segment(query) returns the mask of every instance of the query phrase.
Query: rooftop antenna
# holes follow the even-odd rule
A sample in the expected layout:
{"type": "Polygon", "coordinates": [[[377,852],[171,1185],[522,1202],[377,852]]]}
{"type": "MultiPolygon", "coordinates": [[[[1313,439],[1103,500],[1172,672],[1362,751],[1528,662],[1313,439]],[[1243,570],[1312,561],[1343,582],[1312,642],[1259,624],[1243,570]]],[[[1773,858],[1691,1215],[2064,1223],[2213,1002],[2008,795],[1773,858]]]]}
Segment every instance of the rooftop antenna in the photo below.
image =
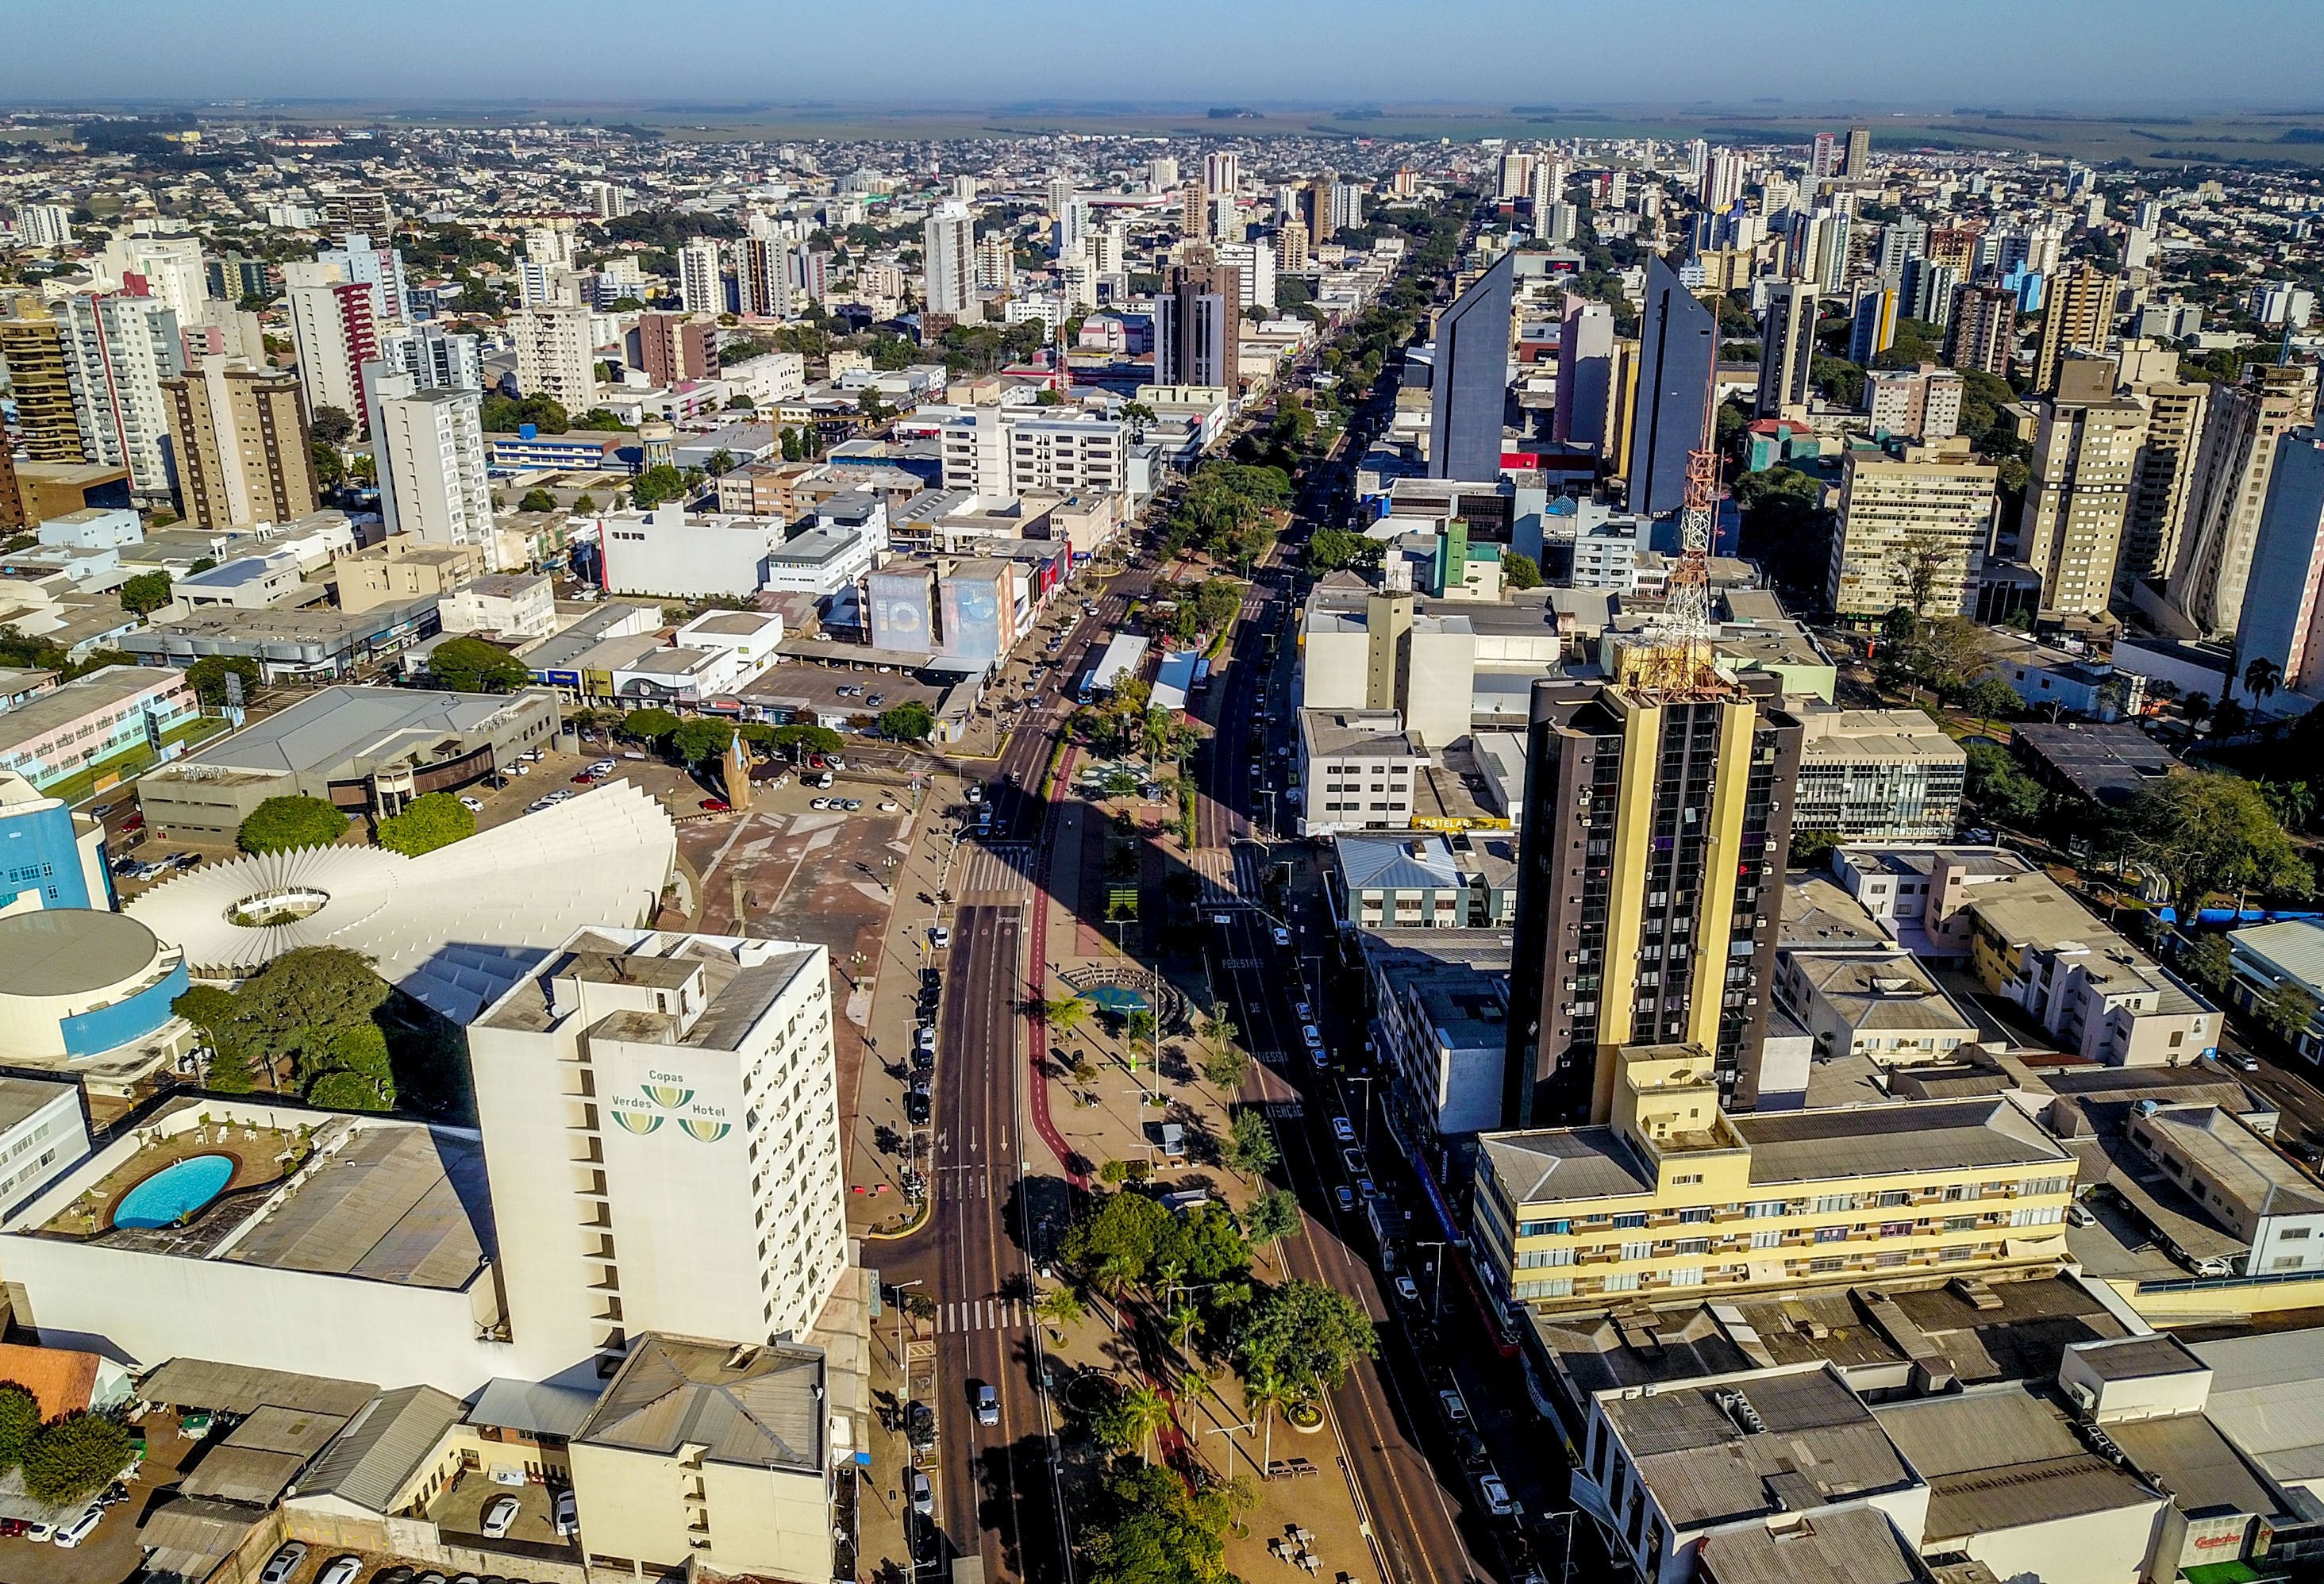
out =
{"type": "Polygon", "coordinates": [[[1708,564],[1718,498],[1719,463],[1714,443],[1716,428],[1717,331],[1714,318],[1702,430],[1696,447],[1689,452],[1681,517],[1680,555],[1668,577],[1665,612],[1646,634],[1646,642],[1626,656],[1624,680],[1652,690],[1698,692],[1719,686],[1711,647],[1715,630],[1710,610],[1708,564]]]}

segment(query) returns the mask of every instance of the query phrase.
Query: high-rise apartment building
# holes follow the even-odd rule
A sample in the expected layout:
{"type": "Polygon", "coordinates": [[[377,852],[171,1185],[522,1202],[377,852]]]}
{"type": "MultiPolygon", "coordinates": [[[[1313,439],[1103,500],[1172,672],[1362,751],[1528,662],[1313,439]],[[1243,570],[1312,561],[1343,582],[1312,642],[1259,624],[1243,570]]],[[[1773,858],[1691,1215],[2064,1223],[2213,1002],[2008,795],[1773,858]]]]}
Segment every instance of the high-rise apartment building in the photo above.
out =
{"type": "Polygon", "coordinates": [[[2017,295],[1999,287],[1968,285],[1959,288],[1953,300],[1946,347],[1946,361],[1958,370],[1980,372],[2006,378],[2016,339],[2017,295]]]}
{"type": "Polygon", "coordinates": [[[177,315],[180,326],[189,326],[199,318],[209,290],[200,243],[193,237],[171,237],[135,235],[111,243],[104,256],[126,287],[134,277],[143,283],[143,295],[149,296],[177,315]]]}
{"type": "Polygon", "coordinates": [[[206,356],[197,368],[161,382],[168,407],[168,432],[177,482],[177,511],[195,529],[221,530],[290,522],[317,510],[318,496],[300,380],[289,371],[258,369],[219,356],[206,356]]]}
{"type": "Polygon", "coordinates": [[[2279,692],[2324,695],[2324,440],[2314,427],[2293,430],[2279,439],[2265,502],[2255,534],[2251,573],[2236,631],[2232,685],[2255,660],[2272,660],[2282,671],[2279,692]]]}
{"type": "Polygon", "coordinates": [[[51,248],[69,246],[73,241],[70,207],[65,205],[33,203],[21,206],[17,210],[16,226],[19,244],[29,248],[51,248]]]}
{"type": "Polygon", "coordinates": [[[1156,383],[1222,388],[1231,402],[1239,390],[1241,285],[1238,270],[1217,262],[1207,246],[1187,249],[1187,261],[1171,268],[1163,291],[1156,299],[1155,345],[1156,383]]]}
{"type": "Polygon", "coordinates": [[[1279,264],[1284,270],[1295,272],[1305,271],[1310,262],[1310,237],[1306,227],[1298,222],[1296,216],[1279,226],[1276,235],[1276,244],[1279,264]]]}
{"type": "Polygon", "coordinates": [[[1744,157],[1738,151],[1723,148],[1711,150],[1698,191],[1701,207],[1713,215],[1723,213],[1741,199],[1747,168],[1744,157]]]}
{"type": "Polygon", "coordinates": [[[32,462],[78,463],[86,461],[73,393],[70,362],[66,355],[64,324],[43,311],[0,318],[0,362],[7,365],[23,447],[32,462]]]}
{"type": "Polygon", "coordinates": [[[1189,181],[1180,191],[1180,228],[1184,239],[1195,242],[1207,240],[1210,234],[1211,211],[1207,191],[1200,181],[1189,181]]]}
{"type": "Polygon", "coordinates": [[[453,388],[482,391],[484,381],[480,340],[475,335],[448,331],[433,321],[425,321],[388,332],[382,338],[382,359],[412,376],[419,389],[453,388]]]}
{"type": "Polygon", "coordinates": [[[1906,262],[1902,275],[1900,310],[1904,315],[1945,329],[1950,327],[1955,297],[1960,284],[1960,273],[1952,266],[1917,257],[1906,262]]]}
{"type": "Polygon", "coordinates": [[[1611,383],[1613,371],[1614,318],[1610,305],[1569,293],[1565,297],[1558,358],[1556,403],[1553,421],[1553,438],[1561,445],[1604,447],[1614,395],[1611,383]]]}
{"type": "Polygon", "coordinates": [[[2077,355],[2062,361],[2057,391],[2040,403],[2037,436],[2016,538],[2017,557],[2042,577],[2042,611],[2070,615],[2103,613],[2111,597],[2129,502],[2146,432],[2147,413],[2141,402],[2115,393],[2115,364],[2109,359],[2077,355]]]}
{"type": "Polygon", "coordinates": [[[1894,344],[1899,293],[1894,287],[1882,283],[1868,283],[1858,288],[1852,311],[1849,360],[1868,368],[1876,357],[1894,344]]]}
{"type": "Polygon", "coordinates": [[[520,310],[508,318],[516,354],[516,379],[521,394],[548,394],[576,416],[595,406],[596,385],[595,361],[587,309],[570,306],[548,306],[520,310]]]}
{"type": "Polygon", "coordinates": [[[1683,503],[1688,453],[1707,444],[1718,341],[1715,315],[1690,291],[1669,264],[1658,255],[1650,258],[1641,323],[1636,414],[1626,467],[1630,512],[1650,516],[1677,510],[1683,503]]]}
{"type": "Polygon", "coordinates": [[[1360,228],[1364,225],[1363,211],[1364,188],[1358,183],[1334,182],[1330,189],[1331,226],[1333,233],[1360,228]]]}
{"type": "Polygon", "coordinates": [[[1158,156],[1148,161],[1146,184],[1148,192],[1157,194],[1165,193],[1178,186],[1180,176],[1179,161],[1175,157],[1158,156]]]}
{"type": "Polygon", "coordinates": [[[1858,124],[1849,127],[1846,138],[1845,155],[1840,173],[1843,178],[1851,180],[1860,180],[1868,177],[1870,172],[1871,135],[1868,126],[1858,124]]]}
{"type": "MultiPolygon", "coordinates": [[[[337,279],[362,283],[371,290],[373,318],[377,324],[410,318],[409,296],[401,253],[391,247],[374,247],[370,235],[355,231],[343,236],[341,247],[318,251],[318,262],[337,272],[337,279]]],[[[563,262],[564,267],[571,267],[570,254],[563,262]]]]}
{"type": "Polygon", "coordinates": [[[1240,306],[1247,317],[1260,309],[1271,313],[1276,305],[1276,259],[1273,245],[1264,241],[1217,245],[1215,251],[1220,263],[1236,268],[1240,284],[1240,306]]]}
{"type": "Polygon", "coordinates": [[[716,321],[679,314],[649,312],[640,316],[637,327],[639,345],[639,366],[656,385],[669,390],[686,382],[716,377],[720,371],[716,321]]]}
{"type": "Polygon", "coordinates": [[[1536,237],[1550,241],[1548,229],[1552,208],[1563,200],[1560,164],[1554,161],[1544,161],[1536,165],[1531,184],[1530,197],[1536,237]]]}
{"type": "Polygon", "coordinates": [[[2071,352],[2102,355],[2107,350],[2118,281],[2087,261],[2079,261],[2070,268],[2045,278],[2043,316],[2034,372],[2033,391],[2039,395],[2056,391],[2061,365],[2071,352]]]}
{"type": "Polygon", "coordinates": [[[828,961],[823,947],[778,941],[600,929],[585,931],[467,1026],[469,1061],[511,1330],[529,1349],[609,1372],[642,1332],[668,1332],[738,1345],[805,1337],[846,1267],[846,1225],[828,961]]]}
{"type": "Polygon", "coordinates": [[[1499,478],[1508,382],[1515,253],[1502,253],[1436,320],[1431,383],[1431,427],[1427,476],[1485,483],[1499,478]]]}
{"type": "Polygon", "coordinates": [[[2169,379],[2132,382],[2127,392],[2147,410],[2147,430],[2134,477],[2116,572],[2117,583],[2126,590],[2142,579],[2160,585],[2168,577],[2178,554],[2191,500],[2195,469],[2211,388],[2208,383],[2169,379]]]}
{"type": "Polygon", "coordinates": [[[183,349],[177,316],[155,299],[124,293],[73,293],[61,300],[62,343],[84,461],[127,469],[132,491],[149,501],[167,498],[170,489],[166,451],[168,411],[161,383],[183,371],[183,349]]]}
{"type": "Polygon", "coordinates": [[[1965,383],[1958,372],[1925,362],[1910,370],[1871,370],[1866,375],[1866,401],[1871,431],[1876,438],[1905,437],[1927,442],[1946,439],[1958,434],[1965,383]]]}
{"type": "Polygon", "coordinates": [[[2269,660],[2281,668],[2280,692],[2324,695],[2324,440],[2311,426],[2281,437],[2255,539],[2250,575],[2236,629],[2232,685],[2255,660],[2269,660]]]}
{"type": "Polygon", "coordinates": [[[1769,288],[1767,306],[1762,327],[1762,345],[1756,411],[1761,417],[1789,415],[1804,416],[1812,384],[1818,298],[1812,288],[1801,282],[1774,282],[1769,288]]]}
{"type": "Polygon", "coordinates": [[[2173,607],[2208,635],[2234,633],[2245,599],[2260,517],[2265,504],[2279,438],[2312,419],[2315,394],[2313,367],[2266,365],[2246,368],[2242,383],[2212,387],[2178,560],[2172,573],[2169,594],[2173,607]]]}
{"type": "Polygon", "coordinates": [[[374,309],[374,294],[371,284],[342,280],[333,284],[292,286],[287,293],[301,382],[306,391],[310,417],[327,407],[344,412],[359,427],[364,420],[366,407],[363,380],[364,366],[380,356],[379,330],[374,309]]]}
{"type": "Polygon", "coordinates": [[[784,237],[769,235],[751,235],[736,240],[733,246],[736,278],[737,313],[746,318],[788,318],[790,305],[786,253],[788,244],[784,237]]]}
{"type": "Polygon", "coordinates": [[[1515,1128],[1584,1121],[1601,1113],[1616,1051],[1631,1043],[1691,1040],[1711,1054],[1715,1080],[1727,1104],[1748,1110],[1758,1098],[1757,1059],[1766,1033],[1802,731],[1781,708],[1775,677],[1748,672],[1738,680],[1664,689],[1627,680],[1628,652],[1612,684],[1549,678],[1533,685],[1503,1122],[1515,1128]]]}
{"type": "Polygon", "coordinates": [[[791,287],[807,297],[810,302],[823,304],[829,297],[831,253],[827,251],[802,245],[791,252],[788,261],[788,277],[791,287]]]}
{"type": "Polygon", "coordinates": [[[370,424],[384,527],[390,535],[407,534],[434,545],[472,547],[484,551],[488,569],[500,570],[486,455],[480,419],[481,394],[468,390],[418,390],[410,376],[376,363],[366,373],[373,402],[370,424]]]}
{"type": "Polygon", "coordinates": [[[964,315],[975,301],[973,220],[970,210],[964,204],[946,203],[938,205],[924,224],[924,256],[927,309],[933,313],[964,315]]]}
{"type": "Polygon", "coordinates": [[[1212,194],[1232,194],[1240,188],[1240,154],[1231,151],[1220,151],[1206,154],[1204,161],[1204,185],[1212,194]]]}
{"type": "Polygon", "coordinates": [[[1334,234],[1332,228],[1332,193],[1335,182],[1327,175],[1309,182],[1305,193],[1306,212],[1309,218],[1313,247],[1319,250],[1330,242],[1334,234]]]}
{"type": "Polygon", "coordinates": [[[1840,140],[1831,133],[1819,133],[1812,140],[1809,170],[1810,178],[1819,180],[1839,174],[1841,158],[1840,140]]]}
{"type": "Polygon", "coordinates": [[[583,196],[594,213],[601,219],[620,217],[632,212],[635,197],[633,189],[604,180],[594,180],[582,182],[583,196]]]}
{"type": "Polygon", "coordinates": [[[717,314],[727,310],[718,244],[712,238],[697,238],[685,244],[679,250],[678,259],[681,306],[689,313],[717,314]]]}
{"type": "Polygon", "coordinates": [[[1968,603],[1971,567],[1990,541],[1998,467],[1975,461],[1967,439],[1958,438],[1929,445],[1904,447],[1900,456],[1867,448],[1851,449],[1844,457],[1838,527],[1833,538],[1827,591],[1832,609],[1844,617],[1879,618],[1902,605],[1931,618],[1961,613],[1968,603]]]}
{"type": "Polygon", "coordinates": [[[978,238],[975,246],[975,287],[980,291],[1007,293],[1014,290],[1014,255],[1010,238],[1005,231],[993,230],[978,238]]]}

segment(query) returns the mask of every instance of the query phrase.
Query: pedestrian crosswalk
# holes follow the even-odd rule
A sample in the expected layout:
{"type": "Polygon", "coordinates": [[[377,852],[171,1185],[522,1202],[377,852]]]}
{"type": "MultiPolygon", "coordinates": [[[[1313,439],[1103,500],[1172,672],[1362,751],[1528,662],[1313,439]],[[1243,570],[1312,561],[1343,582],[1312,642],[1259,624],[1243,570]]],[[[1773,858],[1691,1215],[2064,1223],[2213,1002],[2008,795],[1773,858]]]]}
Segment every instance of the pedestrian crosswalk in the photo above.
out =
{"type": "Polygon", "coordinates": [[[984,1331],[1003,1331],[1030,1326],[1033,1317],[1031,1306],[1017,1299],[990,1299],[961,1303],[948,1303],[939,1305],[937,1328],[940,1334],[955,1334],[984,1331]]]}
{"type": "Polygon", "coordinates": [[[1194,852],[1190,861],[1203,882],[1201,907],[1259,906],[1264,896],[1264,859],[1261,848],[1239,842],[1229,852],[1208,848],[1194,852]]]}
{"type": "Polygon", "coordinates": [[[973,842],[961,844],[955,862],[954,893],[964,905],[973,902],[994,905],[1021,904],[1028,899],[1034,847],[1027,843],[990,843],[973,842]]]}

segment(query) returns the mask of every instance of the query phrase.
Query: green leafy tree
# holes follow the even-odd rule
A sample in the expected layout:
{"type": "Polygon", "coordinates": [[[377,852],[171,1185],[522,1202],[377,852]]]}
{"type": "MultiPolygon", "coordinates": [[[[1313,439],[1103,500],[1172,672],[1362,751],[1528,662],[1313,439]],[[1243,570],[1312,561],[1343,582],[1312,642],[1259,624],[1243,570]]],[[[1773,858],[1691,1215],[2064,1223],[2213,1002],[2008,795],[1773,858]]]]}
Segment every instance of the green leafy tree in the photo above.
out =
{"type": "Polygon", "coordinates": [[[537,486],[527,491],[520,500],[518,510],[524,512],[548,512],[556,511],[558,507],[555,496],[547,489],[537,486]]]}
{"type": "Polygon", "coordinates": [[[40,1432],[42,1418],[37,1398],[29,1389],[13,1381],[0,1382],[0,1473],[19,1468],[40,1432]]]}
{"type": "Polygon", "coordinates": [[[129,1432],[120,1423],[100,1414],[77,1411],[45,1423],[24,1452],[21,1468],[25,1492],[38,1501],[58,1506],[78,1503],[100,1491],[127,1468],[134,1449],[129,1432]]]}
{"type": "Polygon", "coordinates": [[[885,710],[877,718],[877,729],[881,735],[892,741],[908,742],[927,741],[936,728],[936,716],[926,704],[918,700],[908,700],[885,710]]]}
{"type": "Polygon", "coordinates": [[[1960,696],[1959,706],[1964,713],[1977,719],[1982,730],[1989,732],[1992,720],[2014,718],[2023,708],[2023,699],[2008,684],[1995,677],[1987,677],[1973,684],[1960,696]]]}
{"type": "Polygon", "coordinates": [[[1232,1584],[1224,1554],[1225,1538],[1248,1495],[1230,1486],[1192,1490],[1176,1470],[1144,1461],[1110,1474],[1086,1517],[1082,1543],[1088,1560],[1086,1584],[1232,1584]]]}
{"type": "Polygon", "coordinates": [[[255,659],[242,656],[207,656],[188,666],[185,678],[201,704],[211,708],[224,707],[227,701],[226,677],[231,674],[241,678],[243,699],[246,704],[256,696],[261,678],[261,669],[255,659]]]}
{"type": "Polygon", "coordinates": [[[2207,935],[2197,939],[2182,953],[2181,964],[2187,976],[2215,997],[2225,997],[2231,991],[2233,978],[2231,948],[2224,935],[2207,935]]]}
{"type": "Polygon", "coordinates": [[[1067,1264],[1102,1282],[1109,1273],[1126,1285],[1142,1283],[1155,1257],[1155,1250],[1165,1236],[1170,1214],[1155,1201],[1137,1193],[1119,1193],[1103,1196],[1069,1229],[1059,1253],[1067,1264]]]}
{"type": "Polygon", "coordinates": [[[316,407],[310,417],[309,426],[310,434],[316,438],[334,446],[343,445],[356,433],[356,426],[353,418],[344,410],[327,404],[316,407]]]}
{"type": "Polygon", "coordinates": [[[1291,1380],[1337,1388],[1356,1359],[1377,1355],[1378,1337],[1370,1315],[1353,1299],[1328,1286],[1293,1277],[1259,1294],[1245,1315],[1236,1340],[1236,1353],[1246,1376],[1268,1368],[1291,1380]]]}
{"type": "Polygon", "coordinates": [[[457,636],[444,640],[429,652],[428,664],[430,674],[440,686],[454,692],[504,694],[527,686],[531,681],[529,668],[506,650],[484,640],[467,636],[457,636]]]}
{"type": "Polygon", "coordinates": [[[618,730],[622,737],[640,743],[659,746],[664,744],[685,723],[673,713],[655,706],[630,712],[623,716],[618,730]]]}
{"type": "Polygon", "coordinates": [[[260,804],[237,829],[236,844],[244,852],[258,854],[332,844],[344,833],[349,823],[348,817],[326,801],[301,794],[270,797],[260,804]]]}
{"type": "Polygon", "coordinates": [[[1287,1191],[1271,1188],[1263,1191],[1253,1199],[1243,1217],[1245,1235],[1253,1245],[1265,1245],[1289,1236],[1300,1228],[1302,1213],[1296,1195],[1287,1191]]]}
{"type": "Polygon", "coordinates": [[[2183,925],[2191,924],[2202,902],[2212,895],[2303,887],[2308,875],[2274,815],[2252,782],[2212,771],[2176,773],[2144,784],[2123,809],[2123,824],[2133,852],[2171,879],[2177,916],[2183,925]]]}
{"type": "Polygon", "coordinates": [[[475,833],[475,815],[451,793],[438,791],[418,797],[401,812],[381,822],[378,831],[379,846],[412,857],[456,843],[475,833]]]}
{"type": "Polygon", "coordinates": [[[1091,1011],[1091,1003],[1077,995],[1047,999],[1038,1004],[1039,1014],[1049,1033],[1055,1037],[1067,1037],[1085,1024],[1091,1011]]]}
{"type": "Polygon", "coordinates": [[[213,985],[194,984],[172,1000],[171,1011],[199,1030],[213,1053],[207,1087],[222,1093],[247,1093],[255,1083],[247,1059],[241,1049],[235,1018],[237,1004],[235,993],[213,985]]]}
{"type": "Polygon", "coordinates": [[[310,463],[318,485],[327,489],[344,482],[346,472],[346,462],[338,447],[320,438],[311,438],[309,444],[310,463]]]}
{"type": "Polygon", "coordinates": [[[573,506],[574,513],[586,515],[595,512],[598,507],[593,494],[586,491],[576,497],[573,506]]]}
{"type": "Polygon", "coordinates": [[[830,728],[810,723],[798,723],[777,728],[773,747],[796,758],[810,754],[830,754],[843,751],[844,740],[841,733],[830,728]]]}
{"type": "Polygon", "coordinates": [[[730,722],[704,717],[686,720],[669,735],[669,747],[673,755],[687,765],[697,767],[715,763],[726,754],[734,738],[735,727],[730,722]]]}
{"type": "Polygon", "coordinates": [[[1543,580],[1538,563],[1532,557],[1517,552],[1505,551],[1500,558],[1500,575],[1504,587],[1512,591],[1525,591],[1539,586],[1543,580]]]}
{"type": "Polygon", "coordinates": [[[1823,869],[1828,865],[1831,855],[1841,844],[1840,835],[1831,832],[1806,832],[1794,829],[1789,849],[1789,867],[1795,871],[1811,871],[1823,869]]]}
{"type": "Polygon", "coordinates": [[[631,482],[630,493],[632,506],[639,511],[650,511],[665,502],[681,500],[687,493],[684,474],[672,465],[661,464],[643,470],[631,482]]]}
{"type": "Polygon", "coordinates": [[[1060,1284],[1043,1291],[1035,1305],[1035,1312],[1043,1321],[1057,1330],[1076,1323],[1085,1316],[1086,1310],[1078,1294],[1069,1285],[1060,1284]]]}
{"type": "Polygon", "coordinates": [[[2269,1035],[2288,1048],[2297,1050],[2300,1038],[2310,1029],[2319,1008],[2316,997],[2299,982],[2287,980],[2256,1000],[2252,1008],[2255,1018],[2269,1035]]]}
{"type": "Polygon", "coordinates": [[[120,603],[128,613],[143,619],[171,603],[172,598],[171,576],[166,571],[156,570],[133,576],[122,585],[119,591],[120,603]]]}
{"type": "Polygon", "coordinates": [[[2039,816],[2045,800],[2043,788],[2016,765],[2006,751],[1989,742],[1970,741],[1965,745],[1967,755],[1965,792],[1970,802],[1996,820],[2021,826],[2039,816]]]}
{"type": "Polygon", "coordinates": [[[1259,1177],[1273,1167],[1280,1158],[1274,1135],[1264,1115],[1251,1108],[1238,1109],[1232,1119],[1223,1155],[1224,1163],[1233,1171],[1249,1177],[1259,1177]]]}

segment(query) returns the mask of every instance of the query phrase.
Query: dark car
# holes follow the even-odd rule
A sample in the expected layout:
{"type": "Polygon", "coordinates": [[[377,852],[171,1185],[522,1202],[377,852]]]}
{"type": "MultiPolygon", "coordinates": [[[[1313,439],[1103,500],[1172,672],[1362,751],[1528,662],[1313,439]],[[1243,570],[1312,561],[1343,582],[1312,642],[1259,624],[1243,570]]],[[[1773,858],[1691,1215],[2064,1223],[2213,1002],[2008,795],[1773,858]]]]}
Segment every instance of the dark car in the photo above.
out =
{"type": "Polygon", "coordinates": [[[927,1125],[930,1116],[930,1101],[926,1094],[908,1093],[905,1098],[904,1106],[908,1121],[915,1125],[927,1125]]]}

